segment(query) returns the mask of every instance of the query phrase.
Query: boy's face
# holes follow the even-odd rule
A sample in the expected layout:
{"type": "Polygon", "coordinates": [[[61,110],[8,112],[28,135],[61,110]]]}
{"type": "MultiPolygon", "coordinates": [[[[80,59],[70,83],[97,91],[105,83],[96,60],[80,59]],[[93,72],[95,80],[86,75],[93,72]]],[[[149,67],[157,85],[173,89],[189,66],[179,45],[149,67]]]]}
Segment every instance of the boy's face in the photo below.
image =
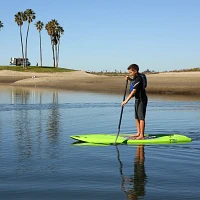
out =
{"type": "Polygon", "coordinates": [[[130,76],[134,76],[133,77],[137,74],[137,71],[135,70],[130,69],[129,71],[128,69],[130,76]]]}

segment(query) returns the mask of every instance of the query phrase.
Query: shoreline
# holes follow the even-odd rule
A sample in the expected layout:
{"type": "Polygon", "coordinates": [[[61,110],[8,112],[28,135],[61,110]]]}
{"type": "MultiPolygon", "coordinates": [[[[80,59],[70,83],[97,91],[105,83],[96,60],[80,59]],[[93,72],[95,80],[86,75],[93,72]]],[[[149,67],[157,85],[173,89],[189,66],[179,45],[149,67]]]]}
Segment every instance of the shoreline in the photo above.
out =
{"type": "MultiPolygon", "coordinates": [[[[122,76],[112,76],[96,75],[87,73],[83,71],[68,72],[48,73],[17,72],[15,71],[2,70],[0,73],[0,85],[5,85],[27,87],[48,88],[52,88],[66,90],[77,91],[96,92],[114,94],[123,94],[125,86],[125,78],[122,76]],[[31,77],[36,76],[36,79],[31,77]]],[[[164,94],[171,95],[200,96],[200,72],[167,72],[169,73],[149,74],[147,76],[148,83],[147,90],[147,94],[164,94]]]]}

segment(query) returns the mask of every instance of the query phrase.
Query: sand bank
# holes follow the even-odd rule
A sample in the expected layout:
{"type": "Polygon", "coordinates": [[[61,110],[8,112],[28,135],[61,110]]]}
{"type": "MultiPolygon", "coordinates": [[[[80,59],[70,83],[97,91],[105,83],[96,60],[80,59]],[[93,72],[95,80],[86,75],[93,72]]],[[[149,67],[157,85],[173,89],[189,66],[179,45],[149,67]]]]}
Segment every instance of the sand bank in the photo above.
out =
{"type": "MultiPolygon", "coordinates": [[[[113,76],[112,77],[89,74],[83,71],[68,72],[54,73],[42,73],[20,72],[6,70],[2,70],[0,73],[0,84],[3,84],[15,86],[21,86],[42,87],[64,89],[68,90],[81,91],[87,91],[96,92],[111,93],[116,94],[123,93],[125,85],[125,77],[113,76]],[[36,79],[31,77],[36,76],[36,79]]],[[[177,94],[192,95],[196,95],[200,96],[200,72],[171,72],[167,73],[152,74],[147,75],[148,83],[147,93],[158,94],[177,94]]]]}

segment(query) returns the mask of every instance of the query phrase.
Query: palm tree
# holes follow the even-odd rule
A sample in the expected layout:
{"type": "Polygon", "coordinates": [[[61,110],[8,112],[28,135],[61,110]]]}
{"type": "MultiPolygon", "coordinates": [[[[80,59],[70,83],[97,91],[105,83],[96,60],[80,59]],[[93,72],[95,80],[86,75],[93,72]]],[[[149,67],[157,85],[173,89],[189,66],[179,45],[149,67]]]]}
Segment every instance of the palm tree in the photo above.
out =
{"type": "Polygon", "coordinates": [[[4,26],[2,21],[0,19],[0,31],[1,29],[1,28],[5,27],[4,26]]]}
{"type": "Polygon", "coordinates": [[[20,28],[20,32],[21,44],[22,52],[23,64],[23,68],[25,68],[24,52],[23,45],[22,32],[22,28],[24,17],[24,12],[20,12],[16,13],[14,17],[15,17],[15,21],[20,28]]]}
{"type": "Polygon", "coordinates": [[[57,21],[58,20],[53,19],[51,22],[53,27],[53,31],[52,38],[53,47],[55,48],[55,67],[59,67],[57,65],[58,56],[57,58],[58,54],[58,50],[57,46],[58,42],[58,31],[57,31],[59,24],[57,21]]]}
{"type": "Polygon", "coordinates": [[[46,24],[45,29],[47,30],[48,34],[50,37],[52,47],[53,59],[53,65],[54,67],[58,67],[59,58],[60,42],[61,34],[64,34],[64,30],[57,21],[57,20],[54,19],[52,20],[46,24]]]}
{"type": "Polygon", "coordinates": [[[57,54],[57,47],[56,49],[58,41],[57,40],[57,35],[56,31],[58,26],[59,26],[59,22],[58,24],[57,20],[53,19],[55,20],[52,20],[46,24],[45,29],[47,30],[48,34],[50,37],[52,47],[53,59],[53,65],[55,68],[56,64],[56,60],[57,56],[55,59],[55,50],[56,52],[56,56],[57,54]]]}
{"type": "MultiPolygon", "coordinates": [[[[28,25],[26,37],[25,53],[25,58],[27,58],[27,49],[28,37],[30,25],[31,22],[36,18],[35,13],[32,9],[27,9],[24,13],[24,21],[28,21],[28,25]]],[[[27,64],[25,61],[25,68],[27,68],[27,64]]]]}
{"type": "Polygon", "coordinates": [[[42,68],[42,50],[41,37],[41,30],[43,29],[44,23],[40,21],[37,21],[35,25],[38,31],[39,31],[40,43],[40,62],[42,68]]]}
{"type": "Polygon", "coordinates": [[[58,52],[57,59],[57,66],[58,68],[59,57],[60,43],[61,34],[64,34],[64,30],[63,27],[59,26],[57,27],[58,37],[58,50],[57,54],[58,52]]]}
{"type": "Polygon", "coordinates": [[[51,22],[52,21],[48,22],[45,26],[45,30],[46,29],[48,34],[50,37],[52,47],[53,59],[53,67],[55,67],[55,60],[54,47],[52,41],[53,30],[53,26],[51,22]]]}

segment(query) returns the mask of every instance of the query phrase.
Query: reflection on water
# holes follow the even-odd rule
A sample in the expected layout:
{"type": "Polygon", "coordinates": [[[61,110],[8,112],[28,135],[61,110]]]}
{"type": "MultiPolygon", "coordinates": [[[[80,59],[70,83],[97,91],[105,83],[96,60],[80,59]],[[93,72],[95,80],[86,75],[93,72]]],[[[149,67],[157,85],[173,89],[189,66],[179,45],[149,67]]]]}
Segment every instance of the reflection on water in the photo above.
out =
{"type": "Polygon", "coordinates": [[[116,145],[117,154],[118,162],[119,160],[121,179],[122,179],[121,188],[125,194],[128,199],[132,200],[136,200],[139,198],[137,197],[145,196],[145,185],[147,181],[147,176],[145,172],[145,167],[144,163],[145,159],[144,150],[144,145],[138,145],[137,148],[135,157],[134,162],[134,174],[132,175],[127,176],[123,174],[123,164],[121,160],[120,159],[120,153],[118,148],[116,145]]]}
{"type": "Polygon", "coordinates": [[[52,97],[52,106],[50,110],[49,108],[49,116],[47,121],[48,137],[48,138],[50,142],[54,142],[58,141],[59,134],[60,130],[60,116],[58,102],[58,92],[56,91],[54,91],[52,97]]]}
{"type": "Polygon", "coordinates": [[[27,90],[23,89],[13,89],[12,87],[11,94],[11,100],[12,104],[17,104],[15,103],[22,104],[27,104],[31,94],[31,92],[27,90]]]}
{"type": "MultiPolygon", "coordinates": [[[[30,117],[27,110],[26,109],[22,109],[24,110],[13,111],[14,121],[13,121],[16,138],[17,138],[18,150],[23,160],[26,157],[30,157],[31,155],[31,148],[32,150],[31,143],[31,133],[30,126],[31,120],[30,122],[30,117]]],[[[22,98],[18,98],[19,96],[17,93],[15,100],[16,98],[17,103],[23,103],[28,97],[28,93],[22,93],[24,94],[20,95],[22,98]]]]}
{"type": "Polygon", "coordinates": [[[58,145],[59,147],[59,136],[62,131],[60,127],[60,111],[58,103],[58,91],[54,91],[52,97],[52,103],[51,110],[50,108],[48,112],[47,125],[47,135],[50,146],[49,149],[49,154],[50,158],[54,159],[59,157],[59,150],[58,145]]]}
{"type": "MultiPolygon", "coordinates": [[[[51,92],[52,96],[47,100],[51,101],[49,108],[45,112],[42,106],[42,91],[33,91],[31,92],[26,89],[22,88],[18,89],[12,88],[11,91],[11,100],[12,104],[18,104],[18,109],[13,110],[13,120],[12,122],[14,126],[15,134],[17,141],[17,150],[19,153],[19,158],[23,160],[23,159],[28,158],[32,156],[32,142],[35,146],[35,138],[37,142],[38,151],[41,151],[41,147],[42,139],[43,132],[46,132],[47,138],[50,144],[55,146],[59,139],[59,133],[61,132],[60,123],[60,112],[58,104],[59,104],[58,97],[58,91],[56,90],[51,92]],[[40,105],[38,109],[32,113],[28,108],[28,103],[37,101],[40,105]],[[43,125],[45,121],[46,125],[45,130],[43,125]],[[23,104],[27,104],[27,107],[24,107],[23,104]]],[[[57,153],[55,149],[50,148],[53,149],[49,151],[52,157],[56,157],[57,153]]],[[[0,123],[0,129],[1,127],[1,121],[0,123]]]]}
{"type": "MultiPolygon", "coordinates": [[[[75,200],[80,198],[84,200],[95,199],[160,199],[168,193],[170,199],[194,199],[199,196],[199,144],[200,104],[198,100],[190,101],[183,101],[165,100],[157,98],[150,98],[147,119],[147,132],[151,134],[160,133],[169,134],[173,132],[183,134],[193,139],[192,143],[185,145],[174,144],[169,146],[137,146],[136,153],[129,150],[136,148],[121,144],[119,148],[114,146],[87,146],[81,147],[76,143],[76,147],[71,145],[70,135],[88,133],[116,133],[121,106],[121,96],[113,95],[50,90],[42,90],[35,88],[28,88],[0,87],[0,167],[0,192],[2,200],[21,199],[66,199],[75,200]],[[158,181],[163,183],[158,185],[158,181]],[[156,193],[158,198],[154,198],[156,193]],[[176,184],[176,190],[173,189],[176,184]]],[[[133,112],[134,108],[132,101],[124,109],[121,133],[133,133],[135,128],[133,112]]]]}
{"type": "Polygon", "coordinates": [[[1,140],[2,130],[2,123],[0,119],[0,142],[1,144],[1,140]]]}

